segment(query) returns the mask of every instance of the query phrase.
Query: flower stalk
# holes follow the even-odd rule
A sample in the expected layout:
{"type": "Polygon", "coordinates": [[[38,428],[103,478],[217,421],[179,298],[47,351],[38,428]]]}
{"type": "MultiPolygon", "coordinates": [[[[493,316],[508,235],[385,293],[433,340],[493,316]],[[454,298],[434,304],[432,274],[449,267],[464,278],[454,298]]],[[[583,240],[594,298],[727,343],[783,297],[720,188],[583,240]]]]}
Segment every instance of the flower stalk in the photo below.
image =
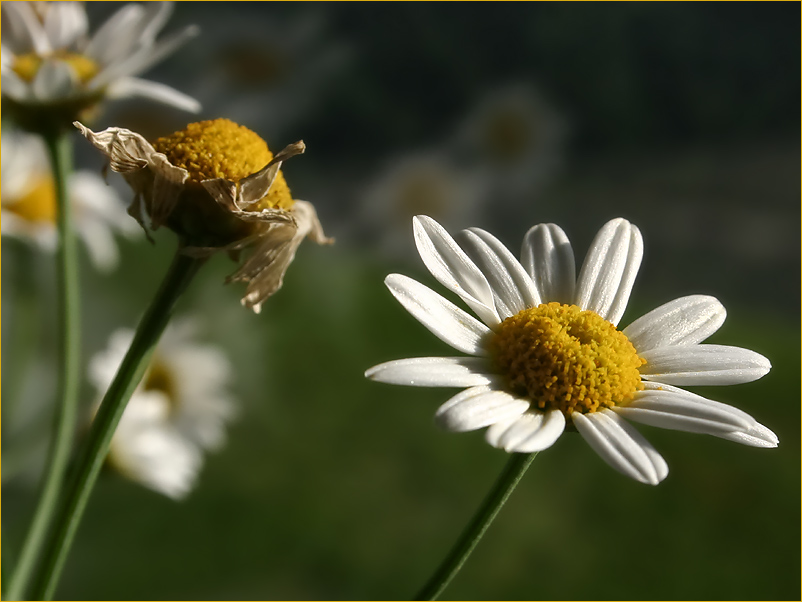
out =
{"type": "Polygon", "coordinates": [[[465,563],[531,464],[538,452],[528,454],[513,453],[498,479],[481,506],[456,543],[433,575],[414,599],[419,600],[437,600],[465,563]]]}
{"type": "Polygon", "coordinates": [[[184,256],[179,249],[157,293],[139,324],[130,347],[114,379],[105,395],[77,457],[75,471],[64,494],[59,501],[54,527],[47,536],[43,560],[33,582],[33,588],[28,599],[47,600],[52,598],[84,510],[108,451],[112,436],[130,398],[142,377],[158,341],[172,314],[174,306],[206,259],[184,256]]]}
{"type": "Polygon", "coordinates": [[[72,169],[72,147],[69,129],[55,127],[41,132],[46,145],[53,172],[56,194],[58,240],[57,267],[58,310],[60,321],[59,345],[61,361],[58,374],[58,389],[62,397],[56,408],[53,437],[41,492],[6,593],[7,599],[19,599],[26,588],[36,561],[40,554],[45,536],[52,523],[57,500],[63,485],[76,426],[78,393],[80,381],[80,305],[76,240],[73,228],[69,192],[69,180],[72,169]]]}

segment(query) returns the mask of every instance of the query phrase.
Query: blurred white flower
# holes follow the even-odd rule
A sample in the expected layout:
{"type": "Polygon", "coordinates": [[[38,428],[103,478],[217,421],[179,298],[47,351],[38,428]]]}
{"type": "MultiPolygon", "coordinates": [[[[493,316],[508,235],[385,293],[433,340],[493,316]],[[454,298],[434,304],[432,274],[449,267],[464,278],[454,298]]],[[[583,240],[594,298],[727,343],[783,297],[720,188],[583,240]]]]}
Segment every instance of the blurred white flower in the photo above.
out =
{"type": "Polygon", "coordinates": [[[490,90],[457,126],[450,142],[454,152],[464,162],[466,167],[481,173],[485,181],[485,193],[498,197],[499,193],[512,195],[517,203],[523,197],[539,190],[560,165],[567,131],[564,119],[543,97],[533,85],[524,82],[511,84],[490,90]]]}
{"type": "Polygon", "coordinates": [[[608,222],[597,234],[577,278],[573,251],[565,233],[554,224],[541,224],[530,229],[523,243],[521,263],[491,234],[475,227],[463,232],[463,250],[436,221],[420,215],[414,221],[415,239],[423,262],[438,281],[461,298],[480,317],[479,321],[419,282],[398,274],[390,274],[384,282],[403,306],[438,338],[471,357],[432,357],[395,360],[370,368],[365,376],[381,382],[416,386],[465,388],[437,409],[436,420],[444,428],[458,433],[487,427],[487,443],[510,452],[531,453],[550,448],[566,429],[574,428],[608,465],[635,480],[655,485],[669,474],[665,460],[627,420],[672,430],[707,434],[750,446],[770,448],[779,444],[775,434],[743,411],[683,390],[674,385],[727,385],[754,381],[770,371],[770,361],[758,353],[738,347],[699,344],[722,326],[727,312],[714,297],[698,295],[682,297],[658,307],[619,331],[616,327],[625,310],[643,254],[643,241],[638,228],[621,218],[608,222]]]}
{"type": "MultiPolygon", "coordinates": [[[[111,442],[109,463],[127,477],[174,499],[183,499],[193,487],[203,462],[203,452],[219,449],[225,441],[225,426],[235,415],[236,406],[227,388],[231,373],[231,364],[217,347],[196,343],[194,322],[184,319],[168,327],[162,337],[142,381],[130,399],[111,442]]],[[[108,348],[94,357],[90,363],[89,377],[101,398],[116,373],[133,337],[133,331],[121,329],[111,335],[108,348]]]]}
{"type": "Polygon", "coordinates": [[[366,184],[360,198],[360,207],[357,221],[362,231],[368,236],[379,238],[376,246],[392,254],[401,254],[408,247],[409,225],[413,217],[419,214],[430,215],[451,227],[461,227],[474,222],[480,205],[479,188],[476,175],[459,169],[445,151],[431,150],[393,158],[387,162],[386,168],[366,184]]]}
{"type": "Polygon", "coordinates": [[[275,4],[253,4],[250,12],[230,13],[222,21],[215,5],[200,4],[192,16],[204,30],[204,44],[198,47],[192,57],[193,63],[204,65],[204,77],[193,77],[187,86],[197,98],[203,98],[206,111],[214,115],[225,115],[237,123],[248,123],[251,128],[268,134],[272,139],[283,138],[294,139],[298,137],[297,127],[319,104],[327,88],[340,79],[352,63],[353,52],[345,41],[333,38],[323,5],[315,3],[305,4],[302,12],[291,16],[278,12],[275,4]]]}
{"type": "Polygon", "coordinates": [[[166,2],[140,4],[126,3],[89,38],[86,8],[82,2],[40,2],[2,1],[2,95],[23,106],[40,105],[45,107],[75,103],[70,109],[74,115],[104,98],[145,97],[195,113],[201,108],[196,100],[163,84],[135,77],[166,57],[199,31],[195,26],[186,27],[158,42],[155,37],[164,26],[172,11],[172,3],[166,2]]]}
{"type": "MultiPolygon", "coordinates": [[[[3,236],[9,235],[31,241],[48,251],[55,250],[57,243],[55,185],[44,145],[39,136],[13,130],[4,126],[2,134],[1,217],[3,236]]],[[[113,234],[117,232],[131,238],[141,236],[137,224],[126,212],[123,202],[112,188],[105,183],[99,175],[88,171],[80,171],[70,174],[69,191],[73,215],[73,227],[84,242],[94,265],[100,270],[107,271],[115,268],[120,258],[113,234]]]]}

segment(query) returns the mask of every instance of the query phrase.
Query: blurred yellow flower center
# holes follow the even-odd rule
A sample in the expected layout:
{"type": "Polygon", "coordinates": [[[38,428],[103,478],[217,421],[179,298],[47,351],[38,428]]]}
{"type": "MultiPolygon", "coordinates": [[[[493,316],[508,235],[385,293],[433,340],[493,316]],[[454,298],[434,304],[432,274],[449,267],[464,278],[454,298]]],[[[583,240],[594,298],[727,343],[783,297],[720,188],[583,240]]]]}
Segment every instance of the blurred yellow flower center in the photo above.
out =
{"type": "Polygon", "coordinates": [[[395,207],[406,225],[410,218],[416,215],[425,214],[436,218],[445,214],[448,209],[449,201],[454,195],[449,183],[445,174],[441,174],[434,170],[417,170],[406,177],[401,183],[395,207]]]}
{"type": "Polygon", "coordinates": [[[26,194],[3,208],[30,222],[44,222],[55,223],[56,207],[55,185],[51,177],[40,177],[35,181],[26,194]]]}
{"type": "MultiPolygon", "coordinates": [[[[166,155],[171,164],[189,171],[189,180],[199,183],[204,180],[221,178],[236,182],[259,171],[272,160],[273,156],[264,140],[252,131],[225,118],[189,124],[185,129],[156,140],[153,144],[155,150],[166,155]]],[[[280,171],[267,195],[252,210],[271,208],[290,209],[294,202],[283,175],[280,171]]]]}
{"type": "Polygon", "coordinates": [[[157,391],[163,393],[167,398],[170,404],[171,409],[175,409],[177,394],[174,374],[170,370],[164,363],[157,358],[152,361],[147,374],[143,382],[143,389],[146,391],[157,391]]]}
{"type": "Polygon", "coordinates": [[[541,410],[560,409],[567,417],[573,412],[588,413],[630,401],[636,391],[643,389],[638,369],[647,362],[638,356],[634,347],[624,334],[594,312],[581,309],[574,305],[564,305],[553,302],[524,310],[502,322],[490,342],[490,351],[497,368],[507,377],[509,386],[518,394],[526,396],[541,410]]]}
{"type": "Polygon", "coordinates": [[[486,145],[493,157],[502,162],[507,162],[519,159],[523,156],[524,152],[532,143],[532,127],[522,115],[517,115],[513,112],[503,112],[492,116],[486,125],[484,134],[486,145]]]}
{"type": "Polygon", "coordinates": [[[48,57],[43,57],[35,53],[30,53],[17,56],[12,67],[13,71],[23,79],[28,82],[33,81],[41,66],[45,58],[54,58],[65,62],[71,67],[77,78],[82,83],[86,83],[94,77],[99,71],[99,65],[90,58],[80,54],[72,53],[65,51],[57,51],[48,57]]]}

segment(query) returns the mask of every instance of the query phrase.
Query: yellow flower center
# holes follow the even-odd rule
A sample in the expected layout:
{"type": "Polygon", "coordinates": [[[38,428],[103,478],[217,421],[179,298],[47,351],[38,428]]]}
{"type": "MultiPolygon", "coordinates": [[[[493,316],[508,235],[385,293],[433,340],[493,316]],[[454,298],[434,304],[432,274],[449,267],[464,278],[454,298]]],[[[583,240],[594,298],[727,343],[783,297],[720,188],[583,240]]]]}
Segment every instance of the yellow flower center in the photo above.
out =
{"type": "MultiPolygon", "coordinates": [[[[256,173],[274,158],[265,141],[254,132],[227,119],[216,119],[189,124],[185,129],[156,140],[153,144],[155,150],[166,155],[172,164],[189,172],[189,180],[198,183],[204,180],[221,178],[234,182],[256,173]]],[[[280,171],[268,193],[252,210],[271,208],[290,209],[294,202],[283,175],[280,171]]]]}
{"type": "Polygon", "coordinates": [[[94,77],[99,71],[99,65],[94,61],[86,56],[61,50],[54,53],[48,57],[43,57],[35,53],[30,53],[17,56],[13,64],[12,69],[24,80],[28,82],[32,81],[38,72],[45,58],[55,58],[67,63],[71,67],[77,78],[82,83],[86,83],[94,77]]]}
{"type": "Polygon", "coordinates": [[[56,207],[55,185],[51,177],[39,177],[30,188],[27,193],[17,200],[5,206],[4,208],[29,222],[44,222],[55,223],[56,207]]]}
{"type": "Polygon", "coordinates": [[[433,171],[425,171],[419,170],[407,176],[401,184],[397,199],[396,210],[404,221],[405,227],[412,216],[424,214],[436,217],[444,215],[448,209],[449,201],[453,195],[448,181],[444,175],[433,171]]]}
{"type": "Polygon", "coordinates": [[[509,109],[495,114],[490,117],[485,125],[483,134],[486,147],[492,158],[501,163],[510,163],[520,159],[524,155],[526,150],[534,144],[537,133],[525,115],[509,109]]]}
{"type": "Polygon", "coordinates": [[[581,309],[574,305],[564,305],[553,302],[524,310],[501,322],[490,342],[490,352],[497,368],[507,377],[510,388],[516,393],[527,397],[541,410],[560,409],[567,417],[573,412],[588,413],[630,401],[636,391],[643,389],[638,369],[647,362],[638,356],[634,347],[624,334],[594,312],[581,309]]]}
{"type": "Polygon", "coordinates": [[[143,382],[143,389],[146,391],[157,391],[162,393],[167,397],[171,410],[175,410],[177,402],[177,393],[175,379],[173,374],[165,363],[157,358],[152,361],[147,374],[143,382]]]}

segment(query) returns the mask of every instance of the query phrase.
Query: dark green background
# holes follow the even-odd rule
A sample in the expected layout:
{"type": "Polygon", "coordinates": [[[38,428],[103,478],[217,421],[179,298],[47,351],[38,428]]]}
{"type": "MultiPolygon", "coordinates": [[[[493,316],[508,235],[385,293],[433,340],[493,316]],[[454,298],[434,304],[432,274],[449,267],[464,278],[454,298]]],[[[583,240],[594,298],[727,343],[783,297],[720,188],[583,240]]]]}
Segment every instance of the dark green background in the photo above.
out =
{"type": "MultiPolygon", "coordinates": [[[[264,88],[231,90],[265,103],[265,123],[244,123],[278,146],[303,137],[310,150],[285,169],[295,195],[314,202],[328,231],[340,239],[332,249],[303,245],[281,291],[255,316],[240,308],[238,285],[221,286],[234,264],[217,256],[195,282],[180,309],[204,317],[205,340],[222,346],[236,366],[235,393],[242,406],[224,450],[208,457],[197,490],[179,504],[108,473],[98,482],[58,592],[63,599],[400,599],[412,597],[459,534],[508,458],[484,443],[481,433],[447,434],[434,428],[432,413],[451,391],[392,387],[365,381],[362,371],[381,360],[452,353],[394,303],[381,281],[392,270],[432,283],[419,261],[378,254],[372,233],[353,229],[360,183],[400,153],[437,144],[483,93],[508,81],[534,81],[571,123],[564,167],[540,194],[489,212],[483,224],[515,250],[532,224],[555,220],[571,235],[579,259],[603,221],[622,214],[642,228],[647,250],[624,323],[677,296],[694,293],[714,294],[728,307],[728,321],[710,342],[753,348],[772,359],[773,371],[756,383],[698,392],[744,409],[779,434],[780,448],[763,451],[704,436],[641,428],[669,462],[671,474],[659,487],[643,486],[612,471],[575,435],[569,434],[540,456],[446,595],[450,599],[798,599],[800,594],[799,333],[799,6],[794,3],[492,3],[288,4],[183,2],[167,29],[198,21],[205,33],[148,74],[188,92],[209,72],[208,57],[225,50],[240,24],[264,24],[266,45],[274,28],[312,13],[323,23],[321,49],[344,43],[350,52],[346,67],[315,90],[315,104],[291,126],[272,114],[264,88]]],[[[83,266],[85,357],[105,347],[108,334],[119,325],[132,326],[167,267],[175,240],[166,232],[154,244],[122,242],[123,265],[110,277],[83,266]]],[[[3,559],[12,561],[33,501],[38,457],[34,455],[24,470],[3,481],[3,559]]],[[[144,103],[120,103],[98,125],[140,126],[146,109],[152,136],[183,127],[188,117],[144,103]]],[[[3,242],[3,376],[18,369],[5,332],[14,319],[14,288],[23,254],[19,245],[3,242]]],[[[53,371],[52,269],[47,256],[33,258],[41,291],[40,361],[45,375],[53,371]]],[[[19,403],[39,403],[46,424],[53,384],[46,378],[19,403]]],[[[13,419],[4,412],[3,454],[7,458],[28,439],[11,430],[13,419]]],[[[228,116],[224,93],[201,117],[228,116]]],[[[81,164],[99,168],[101,160],[77,142],[81,164]]],[[[116,8],[108,3],[90,3],[94,23],[116,8]]]]}

